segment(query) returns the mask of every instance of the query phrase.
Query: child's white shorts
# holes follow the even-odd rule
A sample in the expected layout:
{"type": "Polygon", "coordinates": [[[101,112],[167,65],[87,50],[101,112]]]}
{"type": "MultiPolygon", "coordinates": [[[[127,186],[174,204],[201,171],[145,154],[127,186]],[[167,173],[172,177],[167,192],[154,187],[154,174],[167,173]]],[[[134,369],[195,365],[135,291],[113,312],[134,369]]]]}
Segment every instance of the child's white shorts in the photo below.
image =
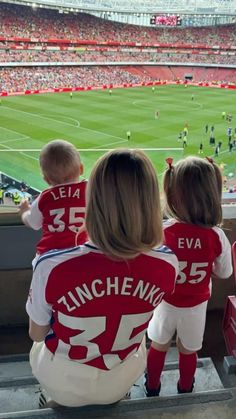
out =
{"type": "Polygon", "coordinates": [[[181,341],[183,346],[190,351],[197,351],[201,349],[205,327],[207,306],[208,300],[194,307],[187,307],[185,308],[173,306],[163,300],[156,308],[148,327],[148,337],[153,341],[161,345],[167,344],[172,338],[176,332],[178,337],[181,341]]]}

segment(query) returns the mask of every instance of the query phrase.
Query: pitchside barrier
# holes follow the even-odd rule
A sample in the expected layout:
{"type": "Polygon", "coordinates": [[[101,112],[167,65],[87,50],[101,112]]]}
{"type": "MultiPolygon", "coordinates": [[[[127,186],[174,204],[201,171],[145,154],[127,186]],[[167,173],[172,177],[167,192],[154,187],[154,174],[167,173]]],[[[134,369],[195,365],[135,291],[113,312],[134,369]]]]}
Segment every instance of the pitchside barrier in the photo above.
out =
{"type": "Polygon", "coordinates": [[[211,87],[217,88],[236,89],[236,84],[221,83],[201,82],[196,83],[185,80],[184,81],[180,80],[176,81],[164,81],[160,81],[137,83],[139,84],[131,83],[125,83],[120,85],[106,84],[102,86],[81,86],[70,88],[72,87],[67,87],[48,89],[42,89],[30,90],[28,89],[24,91],[16,92],[10,92],[4,91],[0,92],[0,96],[4,97],[8,96],[37,94],[52,93],[73,92],[80,91],[85,91],[103,89],[127,88],[136,87],[152,86],[163,85],[170,85],[187,84],[192,86],[211,87]]]}

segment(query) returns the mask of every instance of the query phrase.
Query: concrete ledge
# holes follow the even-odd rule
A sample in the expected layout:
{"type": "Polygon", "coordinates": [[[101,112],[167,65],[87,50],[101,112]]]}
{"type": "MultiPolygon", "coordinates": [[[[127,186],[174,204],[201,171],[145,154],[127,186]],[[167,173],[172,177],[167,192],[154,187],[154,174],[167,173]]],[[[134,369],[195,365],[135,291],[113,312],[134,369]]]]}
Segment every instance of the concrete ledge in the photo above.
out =
{"type": "Polygon", "coordinates": [[[177,412],[176,410],[185,406],[199,404],[217,402],[229,401],[233,399],[233,393],[229,390],[223,390],[207,391],[207,392],[192,394],[186,394],[169,397],[159,397],[125,400],[115,404],[106,406],[97,405],[78,408],[63,408],[33,410],[0,414],[0,419],[13,418],[38,419],[42,418],[59,419],[65,419],[69,418],[73,419],[84,418],[104,418],[129,417],[127,414],[135,415],[135,412],[143,413],[143,417],[147,417],[146,415],[148,410],[164,409],[166,414],[169,409],[175,407],[175,416],[177,412]]]}
{"type": "Polygon", "coordinates": [[[223,365],[225,370],[227,374],[236,374],[236,358],[235,358],[232,356],[225,356],[223,365]]]}
{"type": "MultiPolygon", "coordinates": [[[[111,406],[101,406],[95,410],[95,408],[90,406],[85,408],[69,409],[69,413],[77,411],[79,418],[84,411],[102,412],[106,409],[110,408],[109,413],[116,407],[115,413],[122,411],[124,403],[127,409],[133,410],[148,409],[150,401],[161,408],[182,405],[182,398],[185,404],[200,403],[231,398],[231,394],[226,392],[211,359],[209,358],[200,358],[195,376],[196,379],[193,393],[185,395],[177,395],[177,382],[179,377],[178,362],[174,361],[167,363],[161,379],[162,383],[162,389],[159,397],[150,399],[146,399],[143,387],[143,376],[131,387],[131,399],[122,401],[111,406]],[[141,406],[144,402],[144,407],[141,406]]],[[[0,389],[0,412],[8,415],[15,412],[38,411],[38,403],[40,390],[40,386],[32,375],[30,366],[28,361],[21,360],[13,362],[9,362],[9,356],[6,363],[1,362],[0,389]]],[[[67,417],[67,409],[62,407],[55,410],[63,413],[63,417],[67,417]]],[[[54,411],[50,411],[50,415],[54,414],[54,411]]],[[[115,386],[115,383],[110,384],[115,386]]]]}
{"type": "Polygon", "coordinates": [[[36,231],[21,224],[22,225],[12,225],[4,226],[0,225],[0,236],[1,234],[0,251],[1,256],[0,265],[0,270],[17,269],[24,269],[31,268],[32,264],[32,259],[34,258],[36,251],[36,244],[41,236],[41,231],[36,231]],[[12,251],[9,254],[9,249],[12,251]]]}

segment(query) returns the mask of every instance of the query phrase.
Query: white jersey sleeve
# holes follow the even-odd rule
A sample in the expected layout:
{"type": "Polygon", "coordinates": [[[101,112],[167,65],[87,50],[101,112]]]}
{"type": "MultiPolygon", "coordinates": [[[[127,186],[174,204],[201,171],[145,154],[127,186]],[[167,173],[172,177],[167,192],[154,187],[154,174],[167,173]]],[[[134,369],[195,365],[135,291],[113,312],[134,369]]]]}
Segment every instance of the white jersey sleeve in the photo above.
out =
{"type": "Polygon", "coordinates": [[[44,263],[39,263],[34,271],[29,293],[26,305],[26,310],[29,316],[37,325],[44,326],[50,324],[52,313],[52,307],[46,302],[45,293],[46,286],[48,277],[50,270],[50,268],[48,272],[47,266],[44,267],[44,263]]]}
{"type": "Polygon", "coordinates": [[[38,205],[39,204],[40,196],[40,194],[33,202],[31,206],[30,205],[30,210],[25,213],[24,216],[24,220],[31,228],[35,230],[39,230],[42,226],[43,221],[43,217],[38,205]]]}
{"type": "Polygon", "coordinates": [[[222,250],[221,254],[215,259],[212,269],[213,274],[221,278],[226,278],[230,277],[233,271],[232,264],[232,254],[231,245],[228,239],[222,229],[218,227],[216,227],[212,228],[216,231],[219,237],[220,243],[221,241],[222,250]]]}

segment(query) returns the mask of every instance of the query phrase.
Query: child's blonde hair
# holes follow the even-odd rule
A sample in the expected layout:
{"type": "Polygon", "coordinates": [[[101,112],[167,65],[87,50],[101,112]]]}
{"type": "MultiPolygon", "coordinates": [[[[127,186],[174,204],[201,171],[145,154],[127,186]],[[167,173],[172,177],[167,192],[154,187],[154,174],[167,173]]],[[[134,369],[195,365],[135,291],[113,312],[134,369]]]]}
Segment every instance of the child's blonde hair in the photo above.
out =
{"type": "Polygon", "coordinates": [[[41,151],[39,160],[41,169],[45,179],[49,184],[53,185],[67,183],[76,180],[82,172],[82,166],[80,157],[79,153],[74,145],[64,140],[58,139],[49,142],[43,147],[41,151]]]}
{"type": "Polygon", "coordinates": [[[121,149],[117,149],[107,153],[100,158],[92,170],[89,180],[87,193],[86,227],[89,235],[93,242],[107,255],[116,259],[127,259],[135,257],[142,252],[147,251],[162,242],[162,223],[158,182],[155,170],[149,158],[141,150],[121,149]]]}
{"type": "Polygon", "coordinates": [[[181,160],[174,166],[170,164],[164,175],[165,208],[167,214],[181,221],[201,226],[210,227],[218,225],[222,223],[222,210],[221,205],[222,183],[222,176],[219,167],[214,163],[212,159],[204,159],[190,156],[181,160]]]}

